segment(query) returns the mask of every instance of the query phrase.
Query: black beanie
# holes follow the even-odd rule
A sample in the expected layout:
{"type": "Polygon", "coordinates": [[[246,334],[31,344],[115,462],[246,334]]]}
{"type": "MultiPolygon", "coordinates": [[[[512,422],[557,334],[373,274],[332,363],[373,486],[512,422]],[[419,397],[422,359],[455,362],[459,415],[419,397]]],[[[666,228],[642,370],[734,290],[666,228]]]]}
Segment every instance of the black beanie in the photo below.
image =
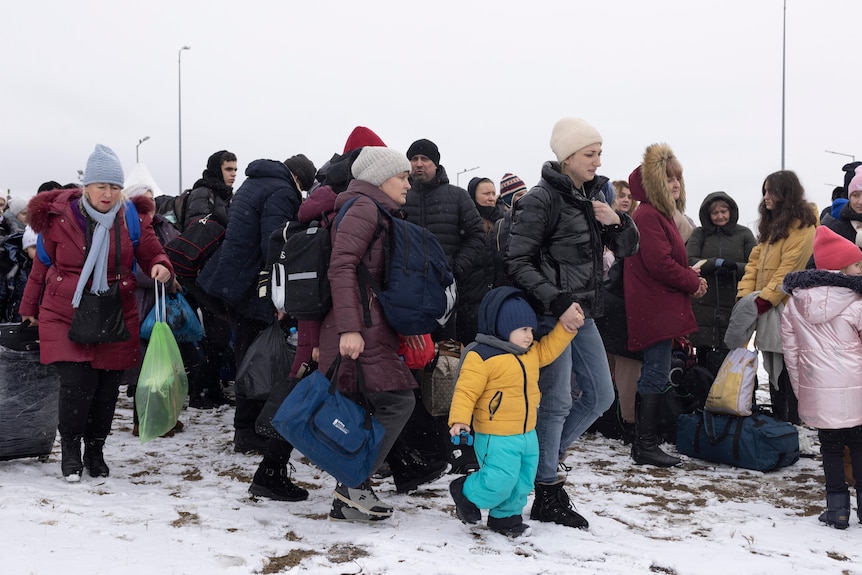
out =
{"type": "Polygon", "coordinates": [[[289,158],[284,162],[290,171],[297,179],[302,187],[302,191],[308,191],[314,183],[315,177],[317,170],[313,163],[303,154],[298,154],[289,158]]]}
{"type": "Polygon", "coordinates": [[[429,158],[435,165],[439,166],[440,162],[440,153],[436,145],[428,139],[421,139],[414,142],[408,149],[406,155],[408,160],[417,155],[423,155],[429,158]]]}

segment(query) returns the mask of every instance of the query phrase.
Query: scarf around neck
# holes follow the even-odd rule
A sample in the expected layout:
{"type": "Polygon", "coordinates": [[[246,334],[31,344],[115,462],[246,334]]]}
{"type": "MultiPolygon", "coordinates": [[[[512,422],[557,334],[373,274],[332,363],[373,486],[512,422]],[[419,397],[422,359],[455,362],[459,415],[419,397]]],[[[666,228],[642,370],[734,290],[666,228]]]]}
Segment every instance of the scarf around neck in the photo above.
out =
{"type": "Polygon", "coordinates": [[[78,308],[82,297],[84,288],[88,280],[92,277],[90,292],[98,295],[108,290],[107,273],[108,254],[110,243],[109,233],[115,222],[117,214],[123,202],[119,199],[107,213],[101,213],[90,205],[86,195],[82,195],[78,206],[83,206],[87,215],[97,223],[93,233],[90,247],[85,261],[73,296],[72,303],[73,308],[78,308]]]}

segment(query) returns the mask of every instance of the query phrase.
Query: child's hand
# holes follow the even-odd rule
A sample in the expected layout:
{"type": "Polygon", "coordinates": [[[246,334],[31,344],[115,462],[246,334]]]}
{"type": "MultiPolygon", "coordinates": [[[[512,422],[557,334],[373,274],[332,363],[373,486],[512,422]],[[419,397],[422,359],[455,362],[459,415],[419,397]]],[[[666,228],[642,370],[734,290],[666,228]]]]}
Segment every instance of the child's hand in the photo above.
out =
{"type": "Polygon", "coordinates": [[[450,431],[450,436],[454,437],[459,436],[462,430],[468,433],[470,432],[470,426],[466,424],[460,423],[456,423],[451,426],[450,431]]]}

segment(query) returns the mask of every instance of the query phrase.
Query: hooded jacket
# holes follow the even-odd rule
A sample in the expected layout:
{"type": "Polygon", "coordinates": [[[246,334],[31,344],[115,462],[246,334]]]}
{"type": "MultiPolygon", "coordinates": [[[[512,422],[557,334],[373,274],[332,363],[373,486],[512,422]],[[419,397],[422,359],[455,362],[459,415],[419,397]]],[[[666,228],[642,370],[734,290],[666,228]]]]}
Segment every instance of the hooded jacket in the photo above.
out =
{"type": "Polygon", "coordinates": [[[148,275],[153,265],[160,264],[172,272],[173,268],[153,230],[151,218],[147,214],[154,210],[154,202],[145,196],[137,196],[133,200],[139,214],[141,233],[136,249],[125,226],[125,207],[121,207],[114,225],[122,225],[120,232],[120,270],[115,269],[115,233],[111,231],[107,272],[109,285],[119,281],[125,324],[131,336],[127,341],[94,345],[83,345],[70,341],[68,334],[75,311],[71,302],[86,256],[86,220],[79,208],[82,189],[43,192],[31,199],[29,206],[30,226],[42,235],[44,247],[52,262],[49,268],[37,257],[34,262],[20,307],[21,316],[36,316],[39,322],[40,350],[41,363],[47,364],[58,362],[89,362],[94,369],[124,370],[139,364],[139,339],[140,327],[135,295],[137,284],[133,270],[134,263],[148,275]]]}
{"type": "Polygon", "coordinates": [[[590,190],[596,189],[588,182],[584,189],[576,189],[571,179],[560,172],[560,163],[551,161],[543,164],[541,181],[515,203],[506,252],[506,270],[514,285],[522,289],[538,314],[559,317],[575,302],[579,303],[586,316],[594,318],[602,315],[604,310],[602,287],[603,275],[603,253],[605,245],[622,259],[638,251],[638,230],[628,215],[618,212],[621,222],[620,226],[603,226],[595,217],[590,190]]]}
{"type": "Polygon", "coordinates": [[[862,380],[858,376],[862,371],[862,276],[851,276],[824,270],[807,270],[788,274],[784,278],[784,290],[793,295],[784,309],[781,321],[781,330],[784,358],[793,390],[799,400],[799,416],[806,424],[819,429],[845,429],[862,425],[862,380]]]}
{"type": "Polygon", "coordinates": [[[480,307],[478,343],[466,355],[461,366],[449,414],[449,425],[456,423],[468,423],[477,432],[492,435],[512,435],[526,433],[535,429],[537,411],[541,395],[538,386],[540,368],[550,364],[566,350],[575,335],[565,331],[559,321],[549,334],[537,341],[523,354],[517,355],[510,350],[513,345],[495,338],[498,311],[506,299],[523,296],[522,291],[509,287],[503,287],[489,292],[480,307]]]}
{"type": "Polygon", "coordinates": [[[625,258],[624,281],[629,349],[635,351],[643,350],[656,343],[688,335],[698,329],[692,312],[690,295],[699,289],[700,279],[697,272],[689,267],[685,245],[672,217],[685,204],[685,188],[682,180],[679,200],[675,202],[667,183],[667,163],[674,154],[666,143],[648,146],[642,163],[629,178],[632,197],[641,202],[632,217],[640,233],[640,249],[636,255],[625,258]]]}
{"type": "Polygon", "coordinates": [[[707,260],[700,269],[702,277],[707,279],[708,289],[704,297],[692,300],[692,307],[699,330],[690,336],[691,343],[697,347],[725,348],[724,334],[729,322],[731,311],[736,301],[737,285],[743,274],[748,257],[757,242],[751,229],[738,224],[739,211],[736,203],[726,192],[715,192],[708,195],[702,203],[699,212],[701,226],[694,230],[686,245],[688,264],[693,265],[703,258],[707,260]],[[714,226],[710,214],[711,206],[718,200],[725,202],[729,206],[730,215],[728,223],[723,226],[714,226]],[[716,265],[716,258],[735,263],[735,269],[730,269],[716,265]]]}
{"type": "Polygon", "coordinates": [[[178,222],[181,230],[185,230],[192,222],[210,214],[226,228],[228,224],[228,211],[232,195],[232,187],[226,185],[224,181],[221,166],[221,158],[226,151],[222,150],[211,155],[208,160],[206,169],[202,172],[202,176],[194,185],[185,202],[181,212],[177,214],[178,222]],[[183,221],[178,220],[182,217],[183,221]]]}

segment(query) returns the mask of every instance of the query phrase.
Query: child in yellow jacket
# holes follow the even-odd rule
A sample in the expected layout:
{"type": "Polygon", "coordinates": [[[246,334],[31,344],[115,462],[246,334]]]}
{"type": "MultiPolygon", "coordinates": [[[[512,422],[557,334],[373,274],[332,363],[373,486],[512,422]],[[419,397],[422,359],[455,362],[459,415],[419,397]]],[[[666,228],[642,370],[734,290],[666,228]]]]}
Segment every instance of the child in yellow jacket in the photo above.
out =
{"type": "Polygon", "coordinates": [[[535,429],[540,393],[538,384],[540,368],[552,363],[568,346],[575,334],[567,332],[560,323],[546,336],[534,344],[533,332],[537,327],[536,315],[519,290],[511,287],[502,287],[490,291],[482,301],[479,312],[479,331],[475,344],[465,349],[449,415],[450,435],[457,438],[462,431],[475,431],[474,447],[480,464],[479,471],[453,481],[450,488],[458,516],[464,523],[473,524],[481,520],[481,509],[489,509],[487,524],[489,528],[509,536],[529,535],[529,526],[523,522],[521,513],[532,490],[538,464],[539,450],[535,429]]]}

